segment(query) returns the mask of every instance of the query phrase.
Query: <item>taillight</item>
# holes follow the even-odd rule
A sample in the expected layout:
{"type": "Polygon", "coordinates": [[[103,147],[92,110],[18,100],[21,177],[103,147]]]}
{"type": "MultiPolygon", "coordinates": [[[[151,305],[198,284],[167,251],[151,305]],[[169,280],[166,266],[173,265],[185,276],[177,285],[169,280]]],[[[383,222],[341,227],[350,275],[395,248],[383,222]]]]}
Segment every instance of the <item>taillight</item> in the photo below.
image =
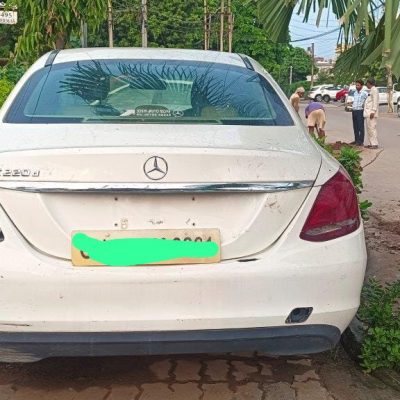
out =
{"type": "Polygon", "coordinates": [[[330,240],[346,235],[358,229],[360,225],[360,216],[357,197],[355,189],[347,173],[340,169],[334,176],[321,187],[313,206],[300,234],[300,238],[308,241],[319,242],[330,240]]]}

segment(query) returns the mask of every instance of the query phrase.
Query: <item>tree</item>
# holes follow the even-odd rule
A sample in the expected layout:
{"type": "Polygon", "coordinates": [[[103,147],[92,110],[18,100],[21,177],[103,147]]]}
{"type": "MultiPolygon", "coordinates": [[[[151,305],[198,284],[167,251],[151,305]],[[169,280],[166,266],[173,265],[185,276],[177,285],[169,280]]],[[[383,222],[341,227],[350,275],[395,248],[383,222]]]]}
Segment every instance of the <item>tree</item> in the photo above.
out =
{"type": "Polygon", "coordinates": [[[9,7],[16,5],[25,18],[25,25],[16,45],[16,57],[25,60],[33,60],[46,51],[53,49],[61,49],[68,46],[72,34],[78,34],[80,30],[81,21],[85,21],[96,27],[103,19],[106,14],[107,2],[102,0],[10,0],[5,4],[9,7]]]}
{"type": "Polygon", "coordinates": [[[0,58],[8,58],[13,53],[15,45],[17,41],[19,36],[22,34],[24,21],[24,15],[19,11],[18,20],[18,24],[12,25],[0,25],[0,58]]]}
{"type": "MultiPolygon", "coordinates": [[[[232,0],[232,8],[235,18],[233,41],[233,52],[248,54],[264,66],[282,86],[288,85],[290,66],[293,66],[293,81],[305,80],[311,71],[311,58],[303,49],[294,47],[287,43],[273,43],[266,34],[258,16],[257,0],[232,0]]],[[[160,2],[153,0],[148,0],[148,28],[149,46],[158,47],[169,47],[202,49],[204,45],[203,18],[203,0],[189,0],[185,1],[167,0],[160,2]]],[[[139,8],[122,13],[118,12],[119,7],[125,8],[124,4],[115,8],[114,42],[116,46],[141,46],[139,8]]],[[[219,46],[219,23],[218,8],[221,0],[208,0],[212,21],[211,49],[218,50],[219,46]]],[[[102,46],[107,45],[107,28],[105,22],[99,30],[92,30],[88,40],[91,45],[102,46]]]]}
{"type": "MultiPolygon", "coordinates": [[[[89,46],[108,46],[106,0],[8,0],[8,6],[18,3],[21,22],[15,28],[20,35],[16,47],[17,58],[29,63],[45,52],[54,48],[79,47],[80,24],[83,19],[88,23],[89,36],[88,40],[89,46]]],[[[288,90],[290,70],[292,66],[293,81],[304,81],[311,71],[311,57],[302,49],[293,47],[288,42],[275,44],[266,33],[258,15],[257,0],[232,0],[232,10],[235,16],[233,43],[233,51],[246,54],[259,61],[284,88],[288,90]]],[[[203,16],[203,0],[166,0],[162,1],[148,0],[148,44],[152,47],[168,47],[202,49],[204,45],[203,16]]],[[[141,46],[140,25],[140,0],[120,0],[112,2],[114,11],[114,46],[141,46]]],[[[208,0],[212,21],[211,49],[219,50],[219,12],[220,0],[208,0]]],[[[5,52],[14,47],[8,42],[16,39],[8,35],[4,47],[5,52]]]]}
{"type": "Polygon", "coordinates": [[[264,24],[266,31],[271,35],[271,39],[277,41],[287,40],[290,21],[297,7],[297,13],[304,16],[304,21],[308,21],[311,13],[317,10],[317,25],[319,25],[323,11],[330,8],[341,24],[339,39],[343,39],[345,43],[354,45],[343,55],[335,70],[344,72],[351,71],[354,75],[359,69],[360,65],[363,67],[370,66],[379,61],[382,67],[386,69],[387,77],[389,111],[393,111],[392,96],[392,73],[400,77],[400,0],[332,0],[328,1],[312,0],[259,0],[260,17],[264,24]],[[380,17],[379,10],[385,10],[384,14],[380,17]]]}

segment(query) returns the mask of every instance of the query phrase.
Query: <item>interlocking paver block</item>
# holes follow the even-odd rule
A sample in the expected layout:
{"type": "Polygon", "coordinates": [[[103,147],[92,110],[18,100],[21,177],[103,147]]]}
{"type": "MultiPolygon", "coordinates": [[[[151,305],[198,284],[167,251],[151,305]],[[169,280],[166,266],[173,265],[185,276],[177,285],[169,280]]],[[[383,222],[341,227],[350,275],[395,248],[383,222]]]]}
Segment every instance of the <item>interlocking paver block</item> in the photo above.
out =
{"type": "Polygon", "coordinates": [[[237,389],[236,393],[232,399],[233,400],[261,400],[263,395],[263,393],[259,388],[257,383],[252,382],[241,386],[238,386],[237,389]]]}
{"type": "Polygon", "coordinates": [[[201,366],[200,361],[193,359],[195,360],[177,360],[177,364],[175,370],[174,368],[174,373],[177,381],[183,382],[188,381],[196,381],[200,379],[199,370],[200,372],[201,366]]]}
{"type": "Polygon", "coordinates": [[[121,386],[117,385],[119,386],[112,386],[111,388],[111,392],[109,397],[107,397],[107,400],[135,400],[140,391],[139,390],[136,386],[132,385],[125,385],[121,386]]]}
{"type": "Polygon", "coordinates": [[[207,367],[205,373],[205,374],[209,376],[211,380],[216,381],[223,381],[227,380],[227,375],[229,371],[229,365],[227,361],[228,360],[216,359],[218,360],[214,360],[206,361],[205,363],[207,367]]]}
{"type": "Polygon", "coordinates": [[[295,392],[290,386],[290,384],[283,382],[279,382],[277,383],[269,384],[264,386],[264,391],[265,395],[264,400],[295,400],[295,392]]]}
{"type": "Polygon", "coordinates": [[[155,383],[151,384],[143,384],[142,387],[143,392],[142,393],[139,398],[139,400],[167,400],[174,399],[172,390],[170,389],[166,383],[155,383]]]}
{"type": "Polygon", "coordinates": [[[163,359],[165,360],[157,361],[150,365],[150,369],[153,374],[160,380],[167,380],[169,377],[169,372],[171,368],[172,364],[170,359],[163,359]]]}
{"type": "MultiPolygon", "coordinates": [[[[47,393],[46,394],[46,395],[42,397],[42,400],[75,400],[77,393],[73,388],[67,388],[63,389],[53,389],[47,393]]],[[[0,398],[1,400],[1,395],[0,398]]],[[[14,399],[9,399],[12,400],[14,399]]]]}
{"type": "Polygon", "coordinates": [[[206,384],[202,385],[202,389],[204,393],[204,396],[202,400],[232,400],[235,393],[229,389],[228,385],[225,383],[218,383],[214,384],[206,384]]]}
{"type": "Polygon", "coordinates": [[[268,376],[273,376],[272,366],[269,364],[262,364],[262,366],[261,375],[268,376]]]}
{"type": "Polygon", "coordinates": [[[18,388],[14,395],[9,399],[12,400],[42,400],[45,396],[47,392],[47,390],[42,389],[38,389],[26,387],[22,387],[24,388],[18,388]]]}
{"type": "Polygon", "coordinates": [[[15,392],[12,388],[12,385],[0,385],[0,400],[7,400],[11,399],[15,392]]]}
{"type": "Polygon", "coordinates": [[[311,379],[314,380],[318,380],[320,379],[318,375],[316,374],[315,370],[309,370],[302,374],[298,375],[294,375],[294,381],[297,382],[306,382],[311,379]]]}
{"type": "Polygon", "coordinates": [[[249,365],[242,361],[233,361],[232,364],[234,366],[234,370],[233,374],[238,381],[248,379],[249,375],[253,373],[257,373],[258,370],[256,366],[249,365]]]}
{"type": "Polygon", "coordinates": [[[178,384],[180,383],[174,384],[171,387],[174,393],[173,398],[175,400],[198,400],[200,399],[202,395],[202,391],[198,388],[197,383],[195,383],[189,382],[191,383],[178,384]]]}
{"type": "Polygon", "coordinates": [[[310,380],[306,382],[296,382],[292,384],[292,388],[296,390],[297,395],[296,400],[334,400],[332,396],[328,392],[326,388],[322,386],[320,382],[315,380],[310,380]]]}
{"type": "Polygon", "coordinates": [[[91,387],[79,392],[78,393],[74,399],[75,400],[103,400],[108,393],[109,391],[108,389],[99,387],[91,387]]]}
{"type": "Polygon", "coordinates": [[[307,366],[312,366],[312,360],[310,359],[301,359],[297,360],[287,360],[287,363],[291,364],[307,366]]]}

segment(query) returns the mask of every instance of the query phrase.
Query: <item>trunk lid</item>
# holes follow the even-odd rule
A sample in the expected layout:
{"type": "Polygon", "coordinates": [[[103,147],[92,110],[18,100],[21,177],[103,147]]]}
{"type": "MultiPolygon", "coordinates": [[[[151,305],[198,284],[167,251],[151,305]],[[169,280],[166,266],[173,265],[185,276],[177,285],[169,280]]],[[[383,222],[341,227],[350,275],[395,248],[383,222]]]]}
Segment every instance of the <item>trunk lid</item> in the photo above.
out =
{"type": "Polygon", "coordinates": [[[71,232],[83,230],[219,228],[221,233],[221,259],[245,257],[267,248],[280,236],[298,211],[319,171],[321,157],[315,147],[298,127],[234,127],[208,126],[194,127],[148,126],[98,126],[98,132],[91,126],[75,126],[80,132],[79,136],[65,125],[63,138],[69,137],[62,145],[59,136],[48,128],[64,130],[54,125],[40,131],[39,127],[26,127],[27,136],[35,137],[35,143],[42,144],[40,149],[34,148],[25,140],[3,141],[4,152],[0,154],[0,202],[3,208],[20,232],[32,246],[49,255],[65,259],[71,259],[71,232]],[[165,177],[153,181],[146,174],[146,165],[155,163],[153,157],[166,161],[168,170],[165,177]],[[289,185],[293,183],[308,182],[296,190],[286,190],[281,183],[289,185]],[[256,190],[266,184],[270,185],[269,192],[256,190]],[[255,191],[246,191],[249,184],[255,191]],[[276,185],[281,190],[270,190],[276,185]],[[205,185],[214,190],[205,191],[205,185]]]}

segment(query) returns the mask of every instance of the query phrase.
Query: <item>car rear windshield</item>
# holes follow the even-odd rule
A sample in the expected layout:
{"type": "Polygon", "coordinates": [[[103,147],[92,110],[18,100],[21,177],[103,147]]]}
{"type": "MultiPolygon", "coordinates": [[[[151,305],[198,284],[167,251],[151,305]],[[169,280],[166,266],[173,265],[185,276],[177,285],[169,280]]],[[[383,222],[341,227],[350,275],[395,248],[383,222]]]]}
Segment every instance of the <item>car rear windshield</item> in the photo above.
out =
{"type": "Polygon", "coordinates": [[[24,86],[11,106],[4,122],[13,123],[163,123],[171,124],[184,123],[242,125],[271,125],[284,126],[293,125],[293,121],[279,94],[275,91],[265,77],[250,69],[217,63],[155,60],[92,60],[57,64],[42,69],[35,73],[24,86]]]}

